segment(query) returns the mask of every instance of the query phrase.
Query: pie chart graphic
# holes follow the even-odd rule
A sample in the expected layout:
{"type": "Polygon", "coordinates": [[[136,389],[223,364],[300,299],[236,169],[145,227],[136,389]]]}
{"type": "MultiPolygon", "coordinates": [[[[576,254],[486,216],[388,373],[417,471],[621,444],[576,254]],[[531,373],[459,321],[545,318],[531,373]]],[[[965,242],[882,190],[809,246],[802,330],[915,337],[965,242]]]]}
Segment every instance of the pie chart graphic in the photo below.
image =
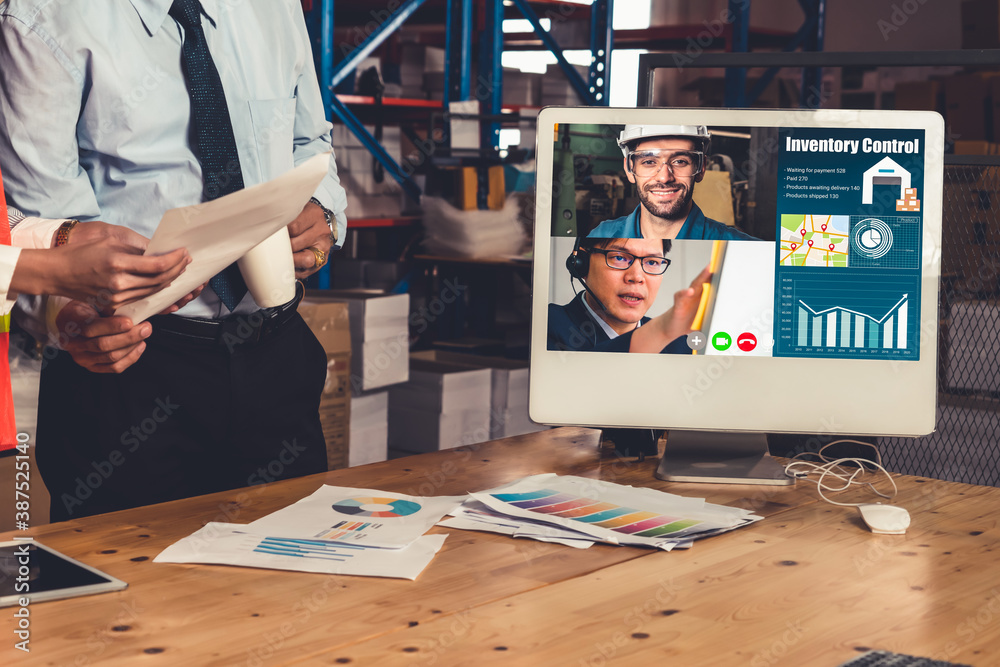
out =
{"type": "Polygon", "coordinates": [[[420,504],[405,499],[386,497],[360,497],[340,500],[332,505],[332,509],[343,514],[383,518],[404,517],[418,512],[421,508],[420,504]]]}
{"type": "Polygon", "coordinates": [[[887,254],[892,247],[893,241],[893,235],[889,226],[881,220],[874,218],[867,218],[854,225],[852,232],[853,249],[868,258],[877,259],[887,254]]]}

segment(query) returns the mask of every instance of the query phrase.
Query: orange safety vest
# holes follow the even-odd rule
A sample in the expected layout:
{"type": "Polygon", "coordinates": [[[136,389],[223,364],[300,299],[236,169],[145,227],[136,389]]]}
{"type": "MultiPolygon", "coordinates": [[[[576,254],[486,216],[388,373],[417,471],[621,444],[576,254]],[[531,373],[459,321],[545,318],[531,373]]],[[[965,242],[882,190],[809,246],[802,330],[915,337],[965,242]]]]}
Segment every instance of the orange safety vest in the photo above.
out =
{"type": "MultiPolygon", "coordinates": [[[[16,444],[16,431],[12,390],[11,386],[8,354],[9,346],[10,313],[0,317],[0,451],[14,448],[16,444]]],[[[6,204],[3,189],[2,173],[0,176],[0,244],[11,245],[11,239],[6,204]]]]}

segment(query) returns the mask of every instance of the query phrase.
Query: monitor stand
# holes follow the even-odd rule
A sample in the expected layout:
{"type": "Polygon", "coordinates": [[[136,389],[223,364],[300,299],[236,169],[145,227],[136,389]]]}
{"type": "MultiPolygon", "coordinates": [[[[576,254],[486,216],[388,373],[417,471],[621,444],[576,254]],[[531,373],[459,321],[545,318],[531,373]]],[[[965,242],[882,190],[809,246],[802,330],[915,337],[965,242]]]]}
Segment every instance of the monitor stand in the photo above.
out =
{"type": "Polygon", "coordinates": [[[784,474],[783,466],[768,454],[767,438],[765,433],[719,432],[670,430],[667,435],[664,455],[655,474],[658,479],[669,481],[769,485],[793,485],[795,480],[784,474]]]}

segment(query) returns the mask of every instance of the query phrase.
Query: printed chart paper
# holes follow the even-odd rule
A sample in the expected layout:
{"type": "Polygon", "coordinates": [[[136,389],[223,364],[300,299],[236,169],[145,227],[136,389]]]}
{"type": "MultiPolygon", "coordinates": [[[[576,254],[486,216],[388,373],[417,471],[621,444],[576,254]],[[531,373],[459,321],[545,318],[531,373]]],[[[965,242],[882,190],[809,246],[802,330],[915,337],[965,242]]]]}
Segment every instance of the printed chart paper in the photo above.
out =
{"type": "Polygon", "coordinates": [[[736,528],[761,518],[745,510],[707,503],[703,499],[683,497],[650,489],[630,487],[588,478],[545,474],[524,478],[504,487],[470,495],[493,511],[512,517],[547,523],[591,536],[595,540],[613,544],[646,546],[664,549],[687,545],[690,540],[736,528]]]}
{"type": "Polygon", "coordinates": [[[258,534],[336,542],[346,544],[394,548],[403,548],[431,528],[439,519],[461,505],[467,496],[420,497],[375,490],[325,485],[309,496],[285,508],[244,526],[244,530],[258,534]]]}
{"type": "Polygon", "coordinates": [[[431,535],[418,537],[407,547],[400,549],[385,549],[308,540],[271,537],[246,532],[247,525],[211,522],[195,533],[173,544],[153,559],[156,563],[188,563],[228,565],[343,575],[375,576],[415,580],[443,545],[447,535],[431,535]]]}

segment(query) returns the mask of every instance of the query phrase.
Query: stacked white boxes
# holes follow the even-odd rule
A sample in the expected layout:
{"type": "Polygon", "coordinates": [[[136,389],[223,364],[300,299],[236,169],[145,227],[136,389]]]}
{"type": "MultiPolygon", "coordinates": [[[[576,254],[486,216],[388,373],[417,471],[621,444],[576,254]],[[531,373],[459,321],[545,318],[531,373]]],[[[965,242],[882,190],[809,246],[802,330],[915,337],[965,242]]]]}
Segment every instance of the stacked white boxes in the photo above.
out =
{"type": "Polygon", "coordinates": [[[451,448],[490,440],[490,408],[491,372],[487,369],[415,358],[410,360],[409,379],[407,383],[389,388],[389,445],[392,449],[409,452],[425,452],[451,448]]]}
{"type": "Polygon", "coordinates": [[[348,465],[352,467],[387,460],[388,426],[388,391],[379,391],[351,396],[350,407],[350,447],[348,465]]]}
{"type": "MultiPolygon", "coordinates": [[[[344,124],[333,124],[332,141],[339,177],[347,193],[347,215],[352,218],[394,217],[400,215],[405,206],[404,196],[398,182],[387,172],[383,172],[382,182],[376,182],[375,170],[375,160],[372,154],[344,124]]],[[[384,125],[381,145],[397,164],[402,164],[401,132],[398,125],[384,125]]],[[[365,129],[372,134],[376,131],[374,126],[366,125],[365,129]]]]}
{"type": "Polygon", "coordinates": [[[351,388],[353,392],[368,391],[407,381],[408,376],[409,340],[408,320],[409,316],[409,294],[387,295],[379,291],[322,290],[309,292],[310,299],[346,303],[349,312],[351,344],[351,388]]]}
{"type": "Polygon", "coordinates": [[[491,374],[490,411],[490,439],[496,439],[529,433],[547,429],[548,427],[531,421],[528,415],[528,399],[529,365],[527,361],[512,360],[500,357],[483,356],[436,350],[415,353],[411,358],[434,360],[442,362],[460,364],[475,368],[488,368],[491,374]]]}

